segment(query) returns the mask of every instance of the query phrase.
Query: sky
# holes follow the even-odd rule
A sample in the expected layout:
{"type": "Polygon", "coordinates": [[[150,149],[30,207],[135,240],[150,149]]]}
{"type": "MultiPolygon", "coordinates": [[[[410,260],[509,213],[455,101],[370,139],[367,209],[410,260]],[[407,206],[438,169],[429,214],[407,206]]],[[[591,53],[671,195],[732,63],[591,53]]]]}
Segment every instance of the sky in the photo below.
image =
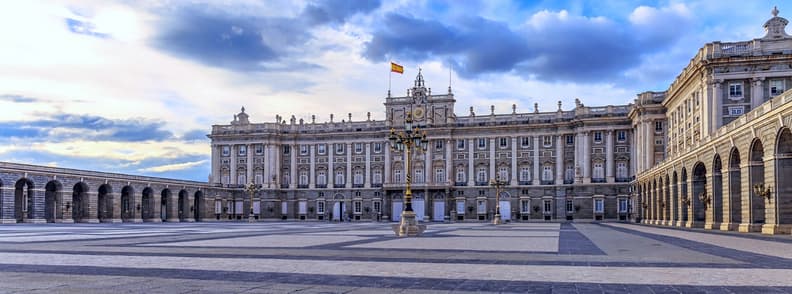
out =
{"type": "Polygon", "coordinates": [[[428,87],[444,93],[450,82],[456,98],[456,114],[467,115],[469,106],[484,114],[495,104],[496,113],[510,113],[514,103],[518,112],[530,112],[537,102],[541,111],[555,110],[560,100],[566,110],[573,108],[575,97],[588,106],[630,104],[639,92],[665,90],[705,42],[750,40],[764,36],[763,23],[771,17],[772,6],[777,5],[782,18],[792,9],[792,4],[763,1],[455,1],[358,0],[350,1],[108,1],[0,1],[0,119],[0,161],[193,180],[207,181],[210,171],[210,126],[229,123],[244,105],[252,122],[274,122],[276,115],[328,122],[331,113],[344,118],[351,112],[353,121],[365,119],[368,111],[376,121],[385,117],[383,104],[391,77],[393,95],[404,95],[421,67],[428,87]],[[405,66],[404,75],[389,73],[391,60],[405,66]]]}

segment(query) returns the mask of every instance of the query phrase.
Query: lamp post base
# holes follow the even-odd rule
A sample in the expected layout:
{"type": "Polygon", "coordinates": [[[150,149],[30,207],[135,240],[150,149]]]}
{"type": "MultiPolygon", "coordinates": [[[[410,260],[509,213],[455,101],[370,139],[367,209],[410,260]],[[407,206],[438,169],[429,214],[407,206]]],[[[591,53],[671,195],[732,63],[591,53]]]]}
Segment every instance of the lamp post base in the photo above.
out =
{"type": "Polygon", "coordinates": [[[495,214],[494,217],[493,221],[493,225],[498,225],[503,223],[500,214],[495,214]]]}
{"type": "Polygon", "coordinates": [[[419,225],[417,222],[415,213],[412,211],[403,211],[401,215],[401,219],[400,224],[391,226],[394,232],[398,237],[405,237],[418,236],[422,234],[426,228],[426,225],[419,225]]]}
{"type": "Polygon", "coordinates": [[[256,221],[255,216],[254,214],[250,214],[248,218],[248,222],[251,223],[255,223],[256,221]]]}

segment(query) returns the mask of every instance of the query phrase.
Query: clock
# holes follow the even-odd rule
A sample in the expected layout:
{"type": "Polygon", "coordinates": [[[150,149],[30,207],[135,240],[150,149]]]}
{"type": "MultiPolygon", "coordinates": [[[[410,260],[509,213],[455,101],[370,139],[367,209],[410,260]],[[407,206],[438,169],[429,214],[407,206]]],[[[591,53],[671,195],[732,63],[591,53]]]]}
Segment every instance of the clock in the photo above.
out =
{"type": "Polygon", "coordinates": [[[425,113],[424,109],[422,107],[418,107],[413,110],[413,114],[414,118],[419,119],[423,118],[423,117],[425,113]]]}

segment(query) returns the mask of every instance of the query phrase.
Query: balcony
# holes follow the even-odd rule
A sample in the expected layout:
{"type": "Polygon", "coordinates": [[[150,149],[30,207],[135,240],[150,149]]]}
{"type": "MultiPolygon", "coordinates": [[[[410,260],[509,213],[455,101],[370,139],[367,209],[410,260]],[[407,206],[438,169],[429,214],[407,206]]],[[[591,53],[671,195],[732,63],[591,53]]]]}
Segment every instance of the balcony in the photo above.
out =
{"type": "Polygon", "coordinates": [[[484,181],[486,182],[482,182],[476,181],[475,184],[475,186],[488,186],[488,182],[484,181]]]}
{"type": "Polygon", "coordinates": [[[606,181],[606,179],[604,178],[592,178],[591,181],[591,183],[605,183],[606,181]]]}
{"type": "Polygon", "coordinates": [[[279,186],[282,188],[289,188],[289,184],[287,183],[283,183],[279,186]]]}
{"type": "Polygon", "coordinates": [[[347,186],[344,184],[335,184],[334,183],[333,188],[344,188],[347,186]]]}
{"type": "Polygon", "coordinates": [[[456,182],[455,181],[454,186],[466,186],[467,184],[467,182],[456,182]]]}
{"type": "Polygon", "coordinates": [[[364,184],[353,184],[352,187],[355,188],[363,188],[364,186],[364,184]]]}
{"type": "Polygon", "coordinates": [[[541,183],[539,184],[544,185],[554,185],[554,180],[548,180],[550,181],[543,180],[539,182],[541,183]]]}
{"type": "Polygon", "coordinates": [[[381,183],[375,183],[370,185],[372,186],[370,187],[375,188],[381,188],[383,184],[381,183]]]}
{"type": "Polygon", "coordinates": [[[573,184],[574,182],[574,180],[572,179],[565,179],[563,182],[563,184],[573,184]]]}
{"type": "Polygon", "coordinates": [[[525,186],[526,185],[530,185],[533,183],[530,181],[519,181],[518,184],[521,185],[525,186]]]}
{"type": "Polygon", "coordinates": [[[309,188],[309,185],[307,184],[301,184],[297,185],[297,189],[298,188],[302,189],[309,188]]]}
{"type": "Polygon", "coordinates": [[[633,179],[629,178],[617,178],[616,177],[615,182],[629,182],[633,179]]]}
{"type": "Polygon", "coordinates": [[[316,186],[314,187],[319,188],[327,188],[327,184],[316,184],[316,186]]]}

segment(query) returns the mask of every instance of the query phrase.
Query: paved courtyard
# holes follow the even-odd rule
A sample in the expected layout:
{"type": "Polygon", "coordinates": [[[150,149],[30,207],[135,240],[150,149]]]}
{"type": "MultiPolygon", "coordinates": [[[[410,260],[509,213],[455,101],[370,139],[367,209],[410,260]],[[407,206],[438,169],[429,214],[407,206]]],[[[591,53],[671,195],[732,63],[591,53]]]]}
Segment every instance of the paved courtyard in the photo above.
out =
{"type": "Polygon", "coordinates": [[[792,293],[792,237],[663,228],[621,223],[525,223],[496,226],[479,223],[430,224],[425,236],[417,238],[395,238],[387,223],[211,223],[20,225],[0,226],[0,293],[403,293],[489,292],[548,293],[792,293]]]}

